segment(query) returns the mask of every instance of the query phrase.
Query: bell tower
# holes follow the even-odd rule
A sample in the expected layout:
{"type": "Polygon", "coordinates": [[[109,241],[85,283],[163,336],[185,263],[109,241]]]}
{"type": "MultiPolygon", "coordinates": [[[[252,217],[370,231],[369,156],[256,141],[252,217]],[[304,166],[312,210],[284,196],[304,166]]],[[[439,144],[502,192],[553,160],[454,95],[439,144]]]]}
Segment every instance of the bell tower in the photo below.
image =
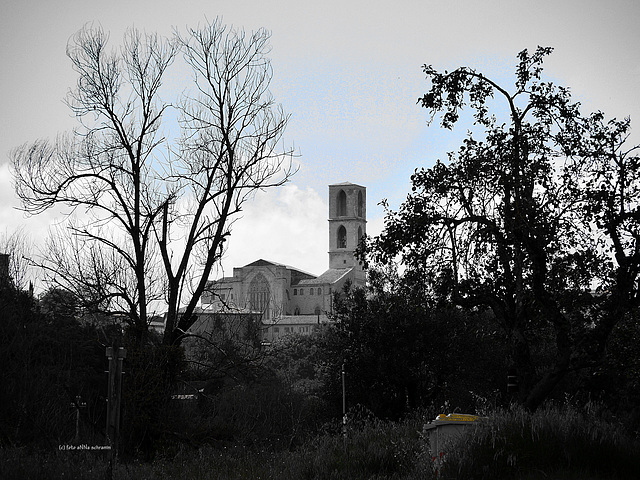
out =
{"type": "Polygon", "coordinates": [[[357,279],[364,281],[365,276],[361,266],[355,257],[354,253],[361,237],[366,234],[366,188],[352,183],[345,182],[329,186],[329,269],[338,269],[356,267],[355,275],[357,279]]]}

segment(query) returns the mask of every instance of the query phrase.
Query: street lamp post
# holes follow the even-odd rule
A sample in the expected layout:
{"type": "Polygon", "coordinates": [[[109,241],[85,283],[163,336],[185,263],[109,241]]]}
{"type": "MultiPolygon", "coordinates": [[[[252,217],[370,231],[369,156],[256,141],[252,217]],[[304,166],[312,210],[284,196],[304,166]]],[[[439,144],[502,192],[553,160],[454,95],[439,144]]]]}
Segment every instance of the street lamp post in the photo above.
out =
{"type": "Polygon", "coordinates": [[[347,420],[346,409],[346,395],[345,372],[345,366],[346,360],[343,360],[341,372],[342,390],[342,413],[343,411],[342,426],[343,436],[346,441],[347,428],[346,427],[347,420]]]}

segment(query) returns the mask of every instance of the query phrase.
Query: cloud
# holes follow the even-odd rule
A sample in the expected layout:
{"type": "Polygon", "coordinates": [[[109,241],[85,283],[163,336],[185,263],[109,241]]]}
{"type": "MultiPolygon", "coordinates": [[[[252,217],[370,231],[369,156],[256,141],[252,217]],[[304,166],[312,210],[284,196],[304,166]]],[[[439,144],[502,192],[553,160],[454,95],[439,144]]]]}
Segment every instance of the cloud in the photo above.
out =
{"type": "Polygon", "coordinates": [[[328,204],[319,193],[310,188],[303,189],[291,184],[280,188],[259,192],[245,204],[242,216],[235,221],[223,261],[223,270],[225,275],[231,275],[233,267],[240,267],[259,259],[263,259],[292,266],[317,275],[328,269],[328,204]]]}
{"type": "Polygon", "coordinates": [[[20,208],[20,203],[15,193],[8,162],[0,165],[0,231],[11,233],[21,228],[30,236],[35,240],[44,239],[50,224],[54,222],[59,216],[59,212],[48,211],[35,217],[31,217],[25,214],[20,208]]]}

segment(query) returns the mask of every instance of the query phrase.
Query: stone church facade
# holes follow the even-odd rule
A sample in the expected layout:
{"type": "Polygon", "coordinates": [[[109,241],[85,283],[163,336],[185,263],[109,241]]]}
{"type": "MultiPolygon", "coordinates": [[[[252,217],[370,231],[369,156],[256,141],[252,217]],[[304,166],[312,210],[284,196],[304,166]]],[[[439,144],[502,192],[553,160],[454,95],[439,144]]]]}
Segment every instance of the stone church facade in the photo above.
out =
{"type": "Polygon", "coordinates": [[[231,317],[260,317],[262,343],[269,343],[292,333],[309,334],[320,324],[327,321],[327,314],[331,312],[333,293],[341,290],[347,280],[356,286],[365,284],[365,273],[355,257],[355,251],[361,237],[366,234],[366,187],[347,182],[329,185],[329,269],[317,276],[294,267],[260,259],[242,267],[233,268],[233,275],[210,282],[203,296],[199,316],[204,321],[206,317],[218,316],[231,317]]]}

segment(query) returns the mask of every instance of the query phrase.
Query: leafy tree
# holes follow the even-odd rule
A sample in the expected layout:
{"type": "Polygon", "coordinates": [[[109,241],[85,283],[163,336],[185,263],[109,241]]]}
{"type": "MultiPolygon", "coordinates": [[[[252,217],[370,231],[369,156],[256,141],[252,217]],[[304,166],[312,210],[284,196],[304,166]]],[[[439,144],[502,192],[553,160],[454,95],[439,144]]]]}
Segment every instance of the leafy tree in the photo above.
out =
{"type": "MultiPolygon", "coordinates": [[[[410,293],[411,286],[395,275],[388,277],[375,270],[369,270],[369,290],[346,288],[334,301],[336,324],[326,333],[330,340],[325,345],[336,364],[333,369],[337,373],[343,360],[345,365],[348,403],[350,408],[359,403],[378,416],[397,419],[411,409],[443,405],[445,400],[459,408],[470,409],[475,408],[473,394],[485,397],[495,397],[496,384],[506,379],[506,369],[495,355],[505,343],[495,331],[486,315],[457,308],[437,307],[423,297],[410,293]],[[493,352],[486,349],[487,341],[493,343],[493,352]]],[[[340,396],[339,386],[327,381],[327,386],[334,396],[340,396]]]]}
{"type": "Polygon", "coordinates": [[[384,232],[367,245],[371,258],[384,263],[400,255],[408,274],[424,293],[438,301],[491,312],[510,341],[510,355],[504,360],[518,371],[521,403],[535,409],[570,371],[591,366],[604,354],[608,336],[617,322],[637,308],[640,253],[638,241],[638,191],[640,176],[637,158],[623,146],[629,131],[629,120],[605,122],[602,113],[583,118],[568,89],[542,80],[542,62],[552,49],[539,47],[532,55],[526,50],[519,53],[514,90],[510,91],[476,70],[465,67],[442,73],[430,66],[423,67],[431,86],[419,101],[433,120],[440,114],[441,127],[453,129],[463,109],[470,108],[481,133],[469,132],[460,149],[428,169],[417,169],[412,177],[412,191],[396,213],[387,208],[384,232]]]}
{"type": "MultiPolygon", "coordinates": [[[[276,372],[279,377],[295,391],[311,396],[319,396],[323,394],[326,387],[324,383],[329,365],[335,366],[335,360],[332,353],[324,345],[325,337],[324,332],[320,328],[311,335],[294,334],[284,337],[271,346],[271,350],[265,358],[265,366],[276,372]]],[[[338,372],[337,368],[334,373],[338,372]]]]}
{"type": "Polygon", "coordinates": [[[78,313],[78,302],[74,294],[66,290],[59,288],[52,288],[43,294],[39,301],[41,311],[46,314],[54,318],[59,318],[73,320],[78,313]]]}
{"type": "Polygon", "coordinates": [[[208,315],[204,314],[182,343],[186,352],[187,361],[191,368],[191,373],[199,380],[214,383],[228,377],[238,380],[247,380],[254,379],[256,375],[260,375],[262,362],[267,354],[265,350],[261,348],[259,330],[260,317],[255,315],[208,315]]]}
{"type": "Polygon", "coordinates": [[[221,257],[233,217],[255,190],[284,184],[293,173],[288,152],[279,146],[289,116],[276,106],[268,90],[272,72],[267,54],[269,34],[262,29],[248,36],[217,21],[168,40],[130,29],[119,52],[107,49],[108,36],[101,28],[87,27],[76,33],[66,50],[79,79],[66,101],[81,124],[73,133],[59,136],[54,142],[39,140],[13,150],[11,158],[17,193],[26,211],[34,215],[61,204],[78,213],[67,224],[71,239],[64,232],[51,238],[42,265],[52,281],[71,291],[92,306],[127,319],[139,345],[144,342],[154,302],[166,301],[168,308],[164,343],[176,344],[195,320],[193,313],[213,267],[221,257]],[[172,102],[165,101],[163,85],[169,71],[181,56],[193,84],[172,102]]]}
{"type": "Polygon", "coordinates": [[[640,425],[640,324],[633,318],[627,316],[614,328],[608,342],[608,353],[601,364],[589,375],[582,378],[582,386],[594,398],[602,401],[613,411],[617,413],[621,412],[632,417],[626,426],[629,431],[639,431],[640,425]]]}

